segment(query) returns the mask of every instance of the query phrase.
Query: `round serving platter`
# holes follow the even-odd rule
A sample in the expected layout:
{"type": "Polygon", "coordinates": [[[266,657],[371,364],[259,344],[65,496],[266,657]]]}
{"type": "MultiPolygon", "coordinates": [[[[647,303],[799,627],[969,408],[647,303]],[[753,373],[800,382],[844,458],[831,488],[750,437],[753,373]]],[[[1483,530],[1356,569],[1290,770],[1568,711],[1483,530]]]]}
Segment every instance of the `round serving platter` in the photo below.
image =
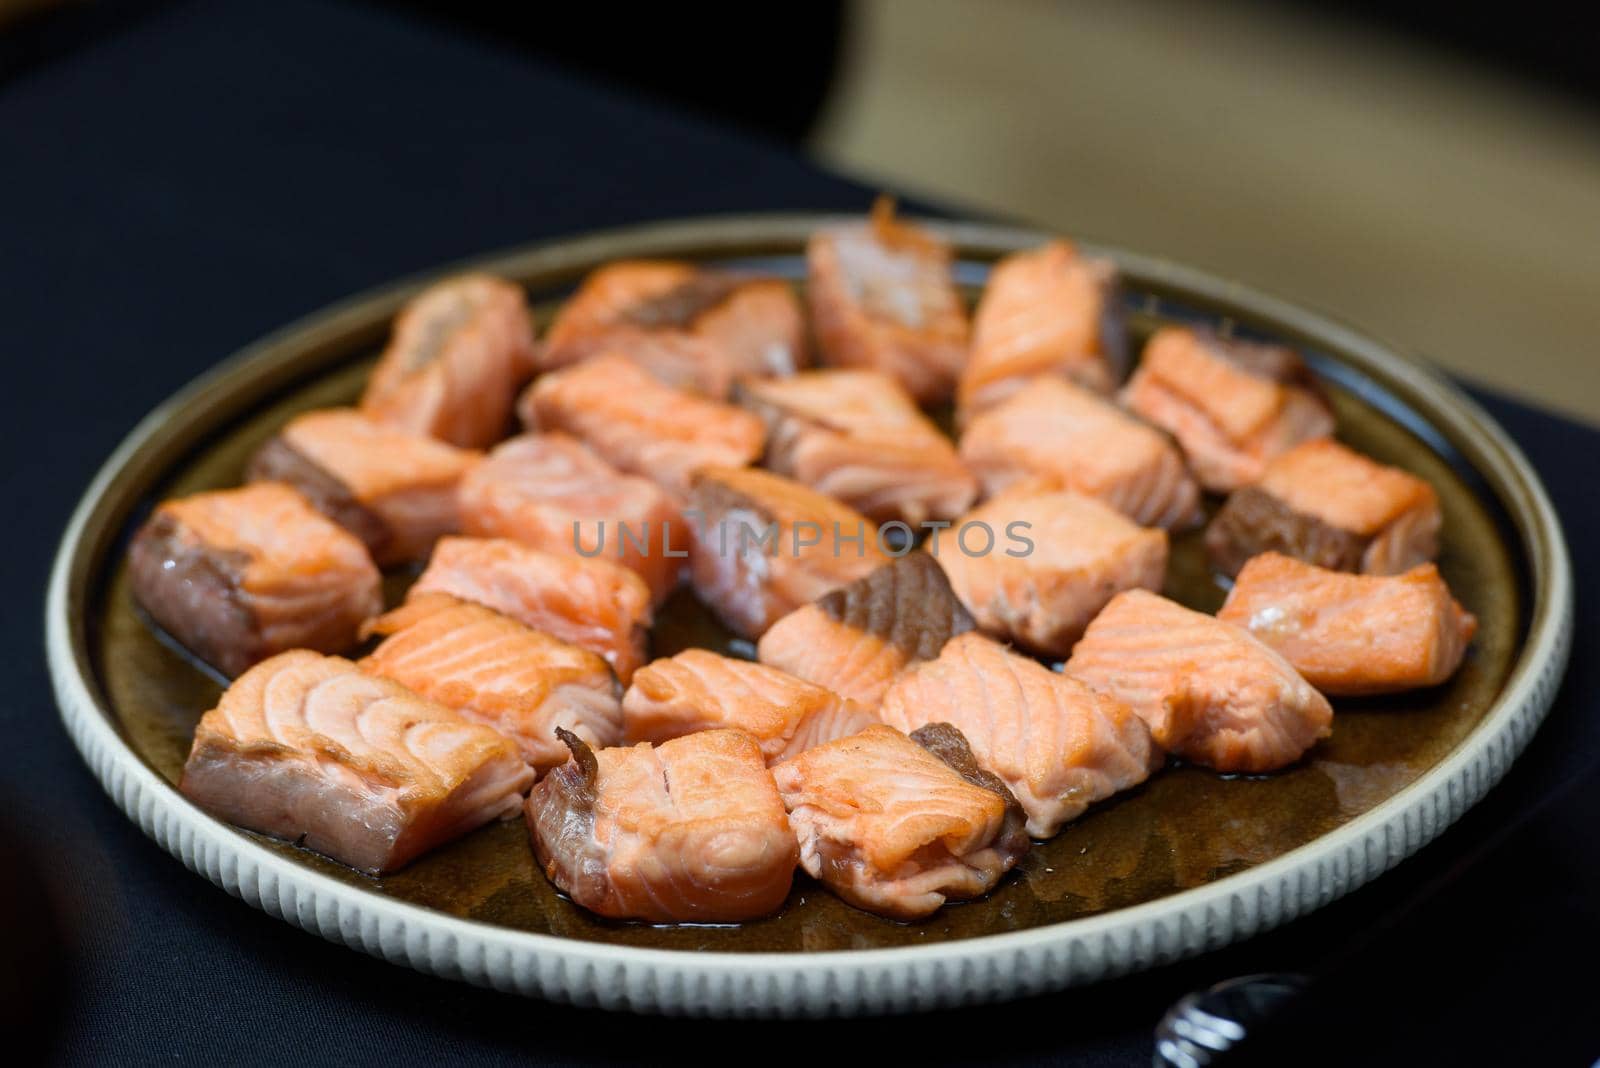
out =
{"type": "MultiPolygon", "coordinates": [[[[559,896],[537,869],[520,820],[482,829],[383,879],[369,879],[297,847],[232,828],[194,807],[174,787],[197,720],[222,690],[218,681],[157,636],[131,605],[121,556],[126,537],[156,499],[238,483],[248,454],[296,412],[353,401],[400,305],[432,279],[472,267],[522,282],[542,323],[587,270],[614,258],[671,257],[751,268],[803,281],[805,237],[834,217],[760,216],[685,221],[625,229],[488,257],[351,299],[254,344],[152,412],[112,455],[86,492],[59,548],[46,604],[48,658],[65,725],[104,788],[140,828],[193,870],[252,905],[334,941],[428,972],[531,995],[637,1011],[788,1015],[893,1011],[1012,997],[1084,983],[1216,948],[1312,910],[1383,873],[1440,832],[1498,780],[1545,714],[1566,663],[1572,613],[1569,560],[1557,519],[1535,474],[1509,439],[1480,409],[1437,376],[1351,329],[1266,296],[1163,260],[1092,247],[1121,265],[1134,339],[1165,322],[1207,322],[1224,331],[1280,340],[1303,350],[1328,387],[1345,441],[1428,478],[1439,490],[1446,520],[1440,570],[1481,626],[1464,668],[1445,686],[1392,698],[1337,702],[1334,734],[1294,768],[1270,777],[1227,777],[1181,766],[1094,810],[1033,852],[987,899],[948,907],[923,923],[895,923],[850,908],[801,875],[783,912],[768,920],[729,926],[656,926],[602,921],[559,896]]],[[[994,258],[1045,240],[1038,232],[989,225],[932,223],[958,250],[957,280],[974,297],[994,258]]],[[[688,594],[679,592],[652,634],[657,656],[691,645],[733,648],[688,594]]],[[[1222,599],[1192,534],[1175,540],[1167,594],[1210,610],[1222,599]]],[[[389,576],[389,598],[399,597],[410,575],[389,576]]]]}

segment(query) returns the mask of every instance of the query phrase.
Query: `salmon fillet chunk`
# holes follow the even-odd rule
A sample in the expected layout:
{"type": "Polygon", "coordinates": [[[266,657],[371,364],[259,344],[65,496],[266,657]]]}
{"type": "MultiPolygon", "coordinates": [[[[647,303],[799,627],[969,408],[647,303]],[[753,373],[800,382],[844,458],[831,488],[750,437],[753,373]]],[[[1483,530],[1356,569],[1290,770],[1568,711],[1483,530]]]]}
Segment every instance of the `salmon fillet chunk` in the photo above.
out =
{"type": "Polygon", "coordinates": [[[421,595],[367,624],[364,634],[386,636],[376,649],[358,663],[362,670],[395,681],[473,721],[494,728],[515,742],[525,761],[539,774],[564,761],[569,753],[554,733],[560,726],[598,747],[621,741],[621,688],[611,667],[598,655],[534,629],[480,605],[436,593],[421,595]]]}
{"type": "Polygon", "coordinates": [[[1284,657],[1312,686],[1329,695],[1363,695],[1395,692],[1440,684],[1456,672],[1477,628],[1477,619],[1456,601],[1433,563],[1422,564],[1395,576],[1364,576],[1331,571],[1274,552],[1252,558],[1242,569],[1218,618],[1245,628],[1284,657]]]}
{"type": "Polygon", "coordinates": [[[770,765],[817,745],[852,734],[878,721],[875,715],[833,692],[763,664],[729,658],[704,649],[689,649],[672,657],[655,660],[636,673],[623,701],[624,739],[628,742],[659,742],[704,730],[726,728],[742,730],[756,740],[770,765]]]}
{"type": "Polygon", "coordinates": [[[183,793],[214,816],[248,829],[297,842],[367,874],[391,873],[422,854],[492,820],[514,817],[534,776],[509,739],[387,679],[367,675],[347,660],[298,649],[274,656],[241,675],[201,719],[179,785],[183,793]]]}
{"type": "Polygon", "coordinates": [[[361,622],[382,608],[381,576],[359,538],[315,510],[303,496],[285,484],[264,481],[238,489],[202,493],[161,503],[131,541],[128,567],[134,598],[150,617],[196,656],[231,678],[273,654],[298,647],[338,653],[354,645],[361,622]]]}
{"type": "Polygon", "coordinates": [[[1196,612],[1148,591],[1134,590],[1117,595],[1091,624],[1066,665],[1066,673],[1127,704],[1148,724],[1156,743],[1172,755],[1223,772],[1263,773],[1280,769],[1299,759],[1315,742],[1331,733],[1332,709],[1325,699],[1281,656],[1242,627],[1196,612]]]}
{"type": "Polygon", "coordinates": [[[1442,518],[1436,490],[1426,481],[1397,468],[1378,463],[1327,437],[1299,445],[1269,463],[1258,481],[1233,493],[1207,529],[1206,543],[1213,565],[1224,574],[1233,575],[1252,557],[1271,550],[1335,570],[1385,574],[1399,573],[1436,558],[1442,518]]]}
{"type": "Polygon", "coordinates": [[[1288,364],[1264,347],[1222,339],[1214,334],[1178,327],[1161,328],[1147,343],[1138,368],[1122,394],[1124,404],[1139,416],[1171,433],[1181,446],[1197,479],[1205,489],[1226,493],[1257,479],[1271,460],[1301,442],[1329,435],[1334,431],[1334,416],[1318,393],[1304,385],[1282,382],[1275,375],[1288,374],[1288,364]]]}
{"type": "Polygon", "coordinates": [[[977,497],[977,482],[958,457],[954,445],[920,410],[894,379],[878,371],[820,370],[782,379],[753,380],[737,386],[736,397],[743,405],[762,416],[767,426],[766,467],[840,500],[877,522],[898,521],[917,527],[926,519],[949,520],[960,514],[977,497]]]}
{"type": "Polygon", "coordinates": [[[553,553],[586,556],[613,561],[641,575],[658,605],[677,585],[690,541],[690,530],[666,492],[648,478],[621,473],[577,439],[561,432],[522,435],[495,447],[485,462],[460,483],[460,508],[464,532],[475,536],[508,538],[553,553]]]}
{"type": "Polygon", "coordinates": [[[973,418],[960,438],[960,454],[990,497],[1024,481],[1070,490],[1098,498],[1142,525],[1174,529],[1193,525],[1199,518],[1199,489],[1174,445],[1162,434],[1131,417],[1097,394],[1061,379],[1044,376],[973,418]]]}
{"type": "Polygon", "coordinates": [[[927,917],[949,900],[971,899],[986,894],[1029,848],[1022,809],[1003,782],[978,766],[962,734],[946,723],[926,726],[912,738],[882,724],[808,750],[777,766],[773,773],[799,844],[800,867],[858,908],[904,921],[927,917]]]}
{"type": "Polygon", "coordinates": [[[489,275],[473,274],[438,282],[410,301],[396,318],[392,338],[370,377],[359,406],[366,415],[413,434],[431,436],[461,447],[484,448],[505,435],[517,390],[534,369],[534,332],[522,289],[512,283],[489,275]]]}
{"type": "Polygon", "coordinates": [[[1047,838],[1098,801],[1143,782],[1161,761],[1144,721],[1124,702],[1012,652],[993,640],[974,632],[951,638],[937,658],[914,666],[900,677],[885,696],[879,712],[884,722],[908,733],[934,723],[950,723],[966,737],[979,764],[1002,779],[1025,810],[1027,830],[1034,838],[1047,838]]]}
{"type": "Polygon", "coordinates": [[[1141,527],[1099,500],[1072,492],[1015,489],[985,503],[930,539],[928,549],[938,558],[956,593],[986,633],[1016,643],[1039,655],[1065,657],[1093,618],[1116,593],[1136,587],[1159,591],[1164,581],[1168,552],[1167,536],[1163,530],[1141,527]],[[1015,531],[1027,541],[1021,548],[970,555],[960,546],[958,531],[969,524],[981,524],[994,532],[1015,531]]]}
{"type": "Polygon", "coordinates": [[[880,198],[869,221],[826,229],[813,234],[807,249],[809,303],[822,362],[835,367],[875,369],[894,377],[919,404],[938,403],[950,399],[967,355],[968,314],[952,279],[952,253],[948,244],[929,230],[895,219],[892,201],[880,198]]]}
{"type": "Polygon", "coordinates": [[[536,857],[548,877],[576,903],[605,917],[661,922],[734,922],[767,916],[782,907],[791,887],[798,849],[780,797],[756,741],[738,730],[709,730],[662,743],[594,750],[570,732],[559,732],[573,757],[546,776],[530,793],[525,811],[536,857]]]}
{"type": "Polygon", "coordinates": [[[532,628],[602,656],[624,684],[647,658],[646,649],[653,613],[649,589],[636,573],[607,561],[564,554],[552,554],[504,539],[453,537],[440,540],[426,569],[409,590],[408,600],[437,592],[481,604],[532,628]]]}
{"type": "Polygon", "coordinates": [[[457,494],[462,478],[478,464],[481,454],[383,425],[350,408],[313,411],[295,418],[255,453],[246,469],[249,481],[277,481],[293,485],[319,511],[361,538],[377,563],[386,566],[425,557],[439,537],[461,530],[457,494]]]}

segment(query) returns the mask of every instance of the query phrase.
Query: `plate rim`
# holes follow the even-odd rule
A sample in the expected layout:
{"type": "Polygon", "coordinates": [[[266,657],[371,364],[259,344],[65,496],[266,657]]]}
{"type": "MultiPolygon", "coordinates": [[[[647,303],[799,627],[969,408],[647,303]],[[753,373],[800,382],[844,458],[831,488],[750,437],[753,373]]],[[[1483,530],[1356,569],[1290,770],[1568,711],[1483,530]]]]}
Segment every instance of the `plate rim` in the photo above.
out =
{"type": "MultiPolygon", "coordinates": [[[[1307,307],[1166,259],[1081,241],[1080,248],[1113,258],[1143,283],[1238,307],[1355,357],[1364,372],[1444,418],[1472,468],[1490,475],[1529,560],[1528,634],[1497,701],[1451,753],[1389,799],[1339,827],[1270,861],[1168,897],[1055,924],[928,945],[813,952],[709,952],[615,945],[489,925],[373,893],[284,858],[197,808],[138,756],[113,725],[114,711],[98,700],[72,615],[90,564],[114,533],[88,529],[102,498],[159,437],[169,418],[246,377],[287,384],[298,378],[303,361],[273,354],[286,341],[339,336],[439,277],[470,268],[517,275],[628,255],[664,254],[689,243],[701,254],[765,243],[790,252],[813,229],[857,216],[783,213],[712,216],[618,227],[474,256],[371,288],[305,315],[238,351],[173,394],[133,428],[97,471],[75,508],[54,558],[45,603],[46,653],[63,724],[102,787],[142,831],[193,871],[256,908],[337,943],[425,972],[513,992],[614,1009],[716,1015],[810,1016],[921,1009],[1040,993],[1174,961],[1248,937],[1330,902],[1392,868],[1442,831],[1493,786],[1525,745],[1552,702],[1570,651],[1573,604],[1571,563],[1558,517],[1536,472],[1504,430],[1461,390],[1399,348],[1307,307]]],[[[1038,244],[1054,235],[1028,227],[922,219],[965,252],[990,255],[1038,244]]],[[[167,466],[159,454],[139,466],[167,466]]]]}

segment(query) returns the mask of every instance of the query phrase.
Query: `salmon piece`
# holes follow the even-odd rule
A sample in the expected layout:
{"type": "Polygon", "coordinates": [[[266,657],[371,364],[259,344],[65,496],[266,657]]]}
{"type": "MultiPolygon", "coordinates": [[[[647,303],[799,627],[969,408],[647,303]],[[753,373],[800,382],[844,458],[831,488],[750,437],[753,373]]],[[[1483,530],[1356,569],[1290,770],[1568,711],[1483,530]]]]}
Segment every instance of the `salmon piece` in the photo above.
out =
{"type": "Polygon", "coordinates": [[[714,467],[701,470],[695,477],[688,512],[699,518],[690,560],[692,582],[698,596],[730,630],[750,640],[758,639],[778,618],[837,587],[862,577],[890,558],[878,544],[876,526],[845,505],[782,476],[750,468],[714,467]]]}
{"type": "Polygon", "coordinates": [[[654,620],[649,589],[636,573],[608,561],[546,552],[504,539],[449,537],[440,540],[427,568],[410,589],[408,601],[429,593],[442,593],[481,604],[526,625],[603,657],[624,684],[647,658],[648,631],[654,620]]]}
{"type": "Polygon", "coordinates": [[[1213,334],[1169,326],[1158,331],[1147,344],[1139,367],[1123,392],[1123,403],[1140,416],[1174,435],[1203,488],[1226,493],[1258,479],[1270,461],[1303,441],[1330,435],[1334,429],[1334,415],[1318,394],[1303,385],[1285,384],[1262,370],[1273,370],[1273,357],[1258,353],[1255,346],[1227,341],[1213,334]]]}
{"type": "Polygon", "coordinates": [[[973,629],[974,621],[956,596],[939,564],[927,553],[913,552],[894,560],[782,617],[762,636],[757,649],[760,661],[832,690],[870,710],[876,710],[889,686],[911,664],[937,656],[950,637],[973,629]]]}
{"type": "Polygon", "coordinates": [[[231,678],[272,654],[298,647],[337,653],[354,644],[361,621],[382,609],[381,576],[359,539],[315,510],[305,498],[287,485],[263,482],[237,489],[205,493],[163,502],[134,536],[127,554],[133,597],[160,626],[202,660],[231,678]]]}
{"type": "Polygon", "coordinates": [[[312,411],[295,418],[255,453],[246,468],[249,481],[277,481],[293,485],[316,509],[360,538],[379,565],[387,566],[425,557],[439,537],[460,531],[457,490],[463,476],[477,464],[481,455],[431,438],[413,435],[373,421],[352,408],[312,411]]]}
{"type": "Polygon", "coordinates": [[[846,503],[875,521],[900,521],[917,527],[926,519],[950,520],[967,508],[977,496],[977,482],[960,460],[952,443],[920,410],[894,379],[877,371],[820,370],[783,379],[751,380],[736,387],[736,400],[762,417],[767,427],[766,467],[846,503]]]}
{"type": "Polygon", "coordinates": [[[1283,656],[1311,685],[1328,695],[1370,695],[1438,685],[1458,670],[1478,623],[1454,598],[1433,564],[1423,563],[1397,576],[1364,576],[1331,571],[1271,551],[1251,559],[1241,571],[1218,618],[1242,627],[1283,656]]]}
{"type": "Polygon", "coordinates": [[[1125,414],[1102,397],[1062,379],[1045,376],[981,413],[970,422],[960,440],[960,455],[982,483],[985,494],[992,497],[1024,481],[1095,496],[1141,525],[1176,529],[1192,525],[1200,519],[1199,490],[1177,450],[1165,436],[1125,414]]]}
{"type": "MultiPolygon", "coordinates": [[[[1165,531],[1141,527],[1099,500],[1071,492],[1030,490],[1014,489],[984,504],[930,538],[926,548],[938,558],[954,590],[985,632],[1045,656],[1065,658],[1088,624],[1115,594],[1130,588],[1162,589],[1169,549],[1165,531]],[[975,523],[995,533],[995,548],[972,556],[961,545],[961,529],[975,523]],[[1027,541],[1012,549],[1000,550],[1000,532],[1011,532],[1027,541]]],[[[976,535],[966,541],[982,547],[976,535]]]]}
{"type": "Polygon", "coordinates": [[[962,734],[947,724],[929,725],[916,741],[881,723],[854,735],[812,748],[775,767],[773,773],[800,845],[800,866],[857,908],[904,921],[927,917],[949,900],[971,899],[987,894],[1030,848],[1021,807],[1004,783],[978,766],[962,734]]]}
{"type": "Polygon", "coordinates": [[[907,670],[889,689],[879,710],[884,722],[908,733],[934,723],[950,723],[966,737],[979,764],[998,776],[1018,799],[1027,817],[1027,832],[1035,838],[1048,838],[1094,803],[1143,782],[1161,761],[1144,723],[1126,704],[1015,653],[982,634],[971,632],[952,638],[937,657],[907,670]]]}
{"type": "Polygon", "coordinates": [[[959,382],[956,400],[963,419],[1009,396],[1039,375],[1058,375],[1099,394],[1110,394],[1128,360],[1126,334],[1116,268],[1110,261],[1080,256],[1072,243],[1057,240],[1036,249],[1006,256],[995,265],[974,316],[971,351],[959,382]]]}
{"type": "Polygon", "coordinates": [[[392,337],[369,380],[359,407],[368,416],[413,434],[429,436],[463,447],[483,448],[505,435],[518,386],[533,372],[534,352],[533,329],[521,288],[502,279],[476,273],[436,283],[407,304],[396,319],[392,337]]]}
{"type": "Polygon", "coordinates": [[[1065,668],[1066,673],[1130,705],[1148,724],[1156,743],[1169,753],[1222,772],[1261,773],[1280,769],[1299,759],[1319,739],[1331,734],[1332,710],[1328,702],[1279,655],[1244,628],[1189,609],[1146,590],[1119,593],[1090,625],[1065,668]]]}
{"type": "Polygon", "coordinates": [[[952,253],[948,243],[926,229],[895,219],[892,200],[880,197],[869,221],[821,230],[812,237],[807,248],[809,304],[822,362],[830,366],[875,369],[894,377],[918,403],[931,404],[949,400],[966,359],[968,336],[967,312],[952,279],[952,253]]]}
{"type": "Polygon", "coordinates": [[[1400,469],[1378,463],[1328,438],[1303,443],[1269,463],[1259,481],[1233,493],[1207,529],[1206,544],[1213,564],[1225,574],[1234,575],[1251,557],[1266,551],[1278,551],[1330,569],[1392,575],[1436,558],[1442,517],[1437,495],[1430,483],[1400,469]]]}
{"type": "Polygon", "coordinates": [[[734,922],[767,916],[782,907],[791,887],[798,851],[783,805],[756,741],[739,731],[713,729],[662,743],[593,750],[571,732],[559,731],[574,757],[551,772],[530,792],[525,811],[536,857],[548,877],[576,903],[605,917],[659,922],[734,922]]]}
{"type": "Polygon", "coordinates": [[[184,795],[218,818],[257,832],[296,842],[372,876],[392,872],[424,853],[490,821],[514,817],[534,776],[507,738],[389,680],[365,674],[348,660],[295,649],[261,662],[240,676],[201,719],[179,785],[184,795]]]}
{"type": "Polygon", "coordinates": [[[623,701],[624,737],[627,742],[661,742],[703,730],[725,728],[742,730],[756,740],[769,766],[814,746],[851,734],[878,721],[872,713],[826,689],[765,665],[726,657],[704,649],[689,649],[673,657],[655,660],[636,673],[623,701]]]}
{"type": "Polygon", "coordinates": [[[687,494],[694,471],[709,466],[744,466],[755,462],[762,454],[765,432],[761,419],[753,413],[667,386],[624,357],[606,354],[540,378],[525,395],[520,410],[529,429],[565,431],[578,437],[603,458],[623,471],[652,478],[680,502],[687,494]]]}
{"type": "Polygon", "coordinates": [[[394,681],[472,721],[492,727],[514,741],[524,760],[540,774],[568,759],[568,750],[555,736],[555,727],[564,727],[594,746],[616,745],[622,738],[621,688],[610,665],[598,655],[531,628],[485,607],[443,594],[423,594],[365,625],[362,636],[381,635],[386,639],[358,664],[362,670],[394,681]]]}
{"type": "Polygon", "coordinates": [[[677,585],[690,538],[690,529],[666,493],[650,479],[621,473],[578,440],[561,432],[522,435],[496,447],[485,462],[461,482],[460,503],[464,531],[473,536],[508,538],[549,552],[610,559],[641,575],[658,606],[677,585]]]}

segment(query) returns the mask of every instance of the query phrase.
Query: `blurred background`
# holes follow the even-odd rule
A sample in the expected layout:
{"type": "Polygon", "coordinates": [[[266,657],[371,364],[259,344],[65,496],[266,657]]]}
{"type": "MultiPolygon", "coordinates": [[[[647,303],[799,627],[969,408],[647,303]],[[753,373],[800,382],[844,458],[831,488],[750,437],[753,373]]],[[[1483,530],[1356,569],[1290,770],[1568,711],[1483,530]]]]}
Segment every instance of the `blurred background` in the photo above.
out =
{"type": "MultiPolygon", "coordinates": [[[[1192,263],[1334,314],[1471,378],[1580,417],[1600,421],[1600,75],[1591,30],[1551,3],[1472,13],[1419,2],[1182,2],[1178,0],[817,0],[780,9],[721,4],[640,8],[625,15],[543,5],[413,0],[382,5],[456,33],[467,33],[802,147],[831,168],[961,211],[1002,217],[1192,263]]],[[[153,2],[52,3],[48,0],[0,0],[0,72],[25,71],[166,5],[153,2]]]]}

